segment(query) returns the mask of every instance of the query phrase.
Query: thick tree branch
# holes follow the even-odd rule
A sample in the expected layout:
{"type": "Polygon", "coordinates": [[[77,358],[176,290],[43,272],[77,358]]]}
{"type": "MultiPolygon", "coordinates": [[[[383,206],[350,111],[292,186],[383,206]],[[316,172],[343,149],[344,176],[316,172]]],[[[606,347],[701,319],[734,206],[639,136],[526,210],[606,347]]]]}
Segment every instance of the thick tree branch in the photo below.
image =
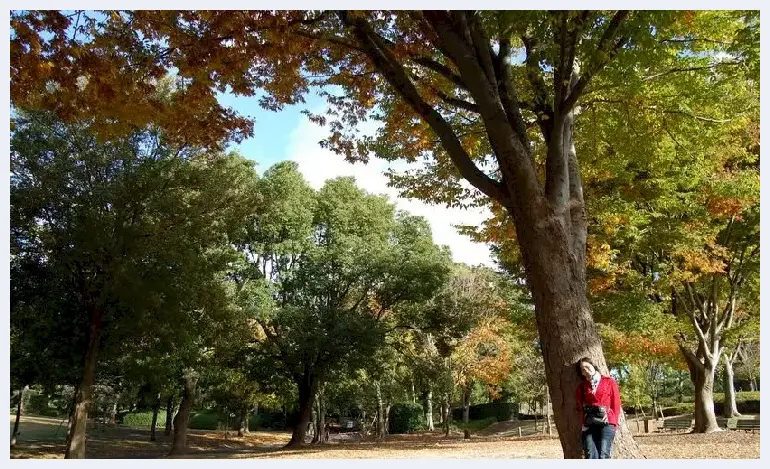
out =
{"type": "Polygon", "coordinates": [[[431,127],[441,140],[443,146],[462,176],[487,196],[504,204],[509,202],[507,194],[500,183],[491,179],[476,166],[461,144],[454,131],[441,115],[424,100],[408,77],[403,67],[365,19],[352,17],[345,12],[339,12],[342,22],[351,28],[354,35],[374,65],[380,70],[384,77],[405,100],[431,127]]]}
{"type": "Polygon", "coordinates": [[[521,38],[525,46],[525,60],[526,76],[533,90],[534,95],[533,104],[533,112],[535,112],[538,124],[545,141],[550,141],[550,137],[554,119],[554,112],[548,96],[547,87],[544,80],[542,70],[540,66],[539,45],[536,39],[523,36],[521,38]]]}
{"type": "Polygon", "coordinates": [[[691,368],[703,371],[703,365],[698,358],[686,345],[681,339],[677,344],[679,348],[686,360],[688,364],[691,368]]]}
{"type": "Polygon", "coordinates": [[[707,356],[711,354],[708,350],[709,349],[705,349],[705,345],[709,343],[695,316],[695,312],[701,309],[697,304],[694,298],[691,284],[686,283],[685,288],[692,301],[694,306],[693,310],[688,310],[688,316],[690,319],[697,336],[699,342],[704,348],[704,350],[707,356]]]}
{"type": "Polygon", "coordinates": [[[442,91],[437,89],[433,88],[433,90],[442,101],[451,106],[457,107],[474,113],[480,113],[478,106],[475,104],[462,99],[453,97],[448,95],[442,91]]]}
{"type": "Polygon", "coordinates": [[[424,16],[437,35],[435,43],[456,65],[477,105],[494,153],[500,166],[504,184],[511,190],[513,186],[522,197],[534,199],[542,196],[542,190],[537,179],[534,166],[525,145],[518,136],[513,123],[509,122],[506,112],[499,96],[497,85],[493,86],[485,79],[486,75],[469,41],[471,34],[463,23],[462,17],[457,18],[446,12],[425,11],[424,16]]]}
{"type": "Polygon", "coordinates": [[[526,133],[527,126],[521,114],[521,108],[523,103],[518,102],[511,71],[511,57],[512,49],[509,37],[504,35],[499,38],[500,49],[495,61],[495,73],[498,78],[498,92],[501,100],[506,112],[508,120],[515,129],[520,139],[529,150],[529,142],[526,133]]]}
{"type": "Polygon", "coordinates": [[[619,28],[629,15],[629,11],[620,10],[613,16],[598,43],[597,49],[593,55],[593,60],[588,64],[586,69],[563,103],[558,103],[558,112],[561,114],[568,112],[573,108],[595,74],[602,70],[615,56],[625,44],[628,39],[624,38],[616,40],[619,28]]]}
{"type": "Polygon", "coordinates": [[[458,75],[450,68],[428,57],[421,56],[413,58],[414,62],[439,74],[453,83],[459,88],[467,90],[467,86],[459,75],[458,75]]]}
{"type": "Polygon", "coordinates": [[[493,54],[490,43],[478,21],[478,19],[474,13],[467,14],[467,12],[455,12],[460,17],[467,23],[473,47],[476,53],[476,56],[483,69],[489,83],[493,87],[497,87],[498,80],[494,71],[493,54]]]}

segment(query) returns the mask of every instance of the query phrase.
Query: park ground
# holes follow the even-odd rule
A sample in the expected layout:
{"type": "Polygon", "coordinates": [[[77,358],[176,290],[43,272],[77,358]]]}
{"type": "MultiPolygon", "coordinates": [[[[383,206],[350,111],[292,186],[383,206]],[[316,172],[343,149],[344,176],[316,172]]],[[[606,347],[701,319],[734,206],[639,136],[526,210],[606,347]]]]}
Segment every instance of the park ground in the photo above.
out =
{"type": "MultiPolygon", "coordinates": [[[[536,431],[532,421],[517,422],[502,422],[474,434],[470,440],[465,440],[460,432],[446,437],[441,433],[425,433],[406,435],[389,435],[382,440],[370,439],[362,441],[352,435],[334,435],[329,444],[308,446],[300,449],[283,449],[290,438],[290,432],[268,431],[255,431],[240,439],[233,432],[189,430],[187,458],[332,458],[336,459],[387,458],[563,458],[558,439],[545,436],[536,431]],[[522,437],[518,436],[520,426],[522,437]]],[[[693,459],[740,458],[760,458],[760,434],[741,431],[723,431],[711,434],[667,433],[637,434],[636,440],[647,458],[693,459]]],[[[170,437],[164,436],[161,428],[156,442],[149,442],[149,431],[120,427],[95,426],[88,429],[87,458],[166,458],[170,445],[170,437]]],[[[22,418],[20,435],[16,447],[11,450],[11,458],[62,458],[64,451],[64,426],[59,419],[28,416],[22,418]]],[[[628,425],[633,429],[635,421],[628,425]]]]}

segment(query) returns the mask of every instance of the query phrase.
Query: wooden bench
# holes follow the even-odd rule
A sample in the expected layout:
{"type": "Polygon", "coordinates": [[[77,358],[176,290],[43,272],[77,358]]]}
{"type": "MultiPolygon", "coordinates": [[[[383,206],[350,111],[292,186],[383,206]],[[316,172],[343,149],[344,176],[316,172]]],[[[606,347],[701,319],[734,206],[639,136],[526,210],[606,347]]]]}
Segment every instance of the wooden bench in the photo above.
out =
{"type": "Polygon", "coordinates": [[[668,419],[664,420],[662,427],[663,430],[689,430],[692,426],[694,420],[690,419],[674,418],[676,419],[668,419]]]}
{"type": "Polygon", "coordinates": [[[738,419],[736,422],[735,429],[738,430],[747,430],[745,431],[751,430],[752,432],[760,430],[760,419],[738,419]]]}

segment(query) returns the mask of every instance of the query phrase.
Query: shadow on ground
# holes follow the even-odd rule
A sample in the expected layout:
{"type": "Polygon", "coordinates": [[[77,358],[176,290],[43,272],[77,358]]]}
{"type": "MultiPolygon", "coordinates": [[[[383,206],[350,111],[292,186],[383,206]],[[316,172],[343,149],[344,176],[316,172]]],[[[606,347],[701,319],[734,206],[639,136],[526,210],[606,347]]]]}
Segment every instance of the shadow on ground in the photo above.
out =
{"type": "MultiPolygon", "coordinates": [[[[351,436],[333,436],[329,443],[288,449],[283,447],[290,439],[289,432],[257,431],[239,439],[233,432],[189,430],[188,451],[183,457],[212,459],[229,458],[323,458],[346,459],[371,458],[562,458],[562,452],[557,438],[542,435],[542,423],[536,427],[532,421],[513,422],[500,422],[477,433],[467,440],[458,432],[446,437],[440,432],[403,435],[389,435],[383,439],[356,439],[351,436]],[[522,436],[518,436],[520,427],[522,436]]],[[[726,431],[708,435],[674,433],[637,435],[636,440],[647,458],[699,458],[759,458],[759,432],[726,431]]],[[[149,430],[91,425],[88,430],[87,458],[168,458],[172,438],[158,431],[156,442],[149,441],[149,430]]],[[[41,417],[23,417],[20,434],[16,447],[11,450],[11,458],[62,458],[64,453],[66,425],[59,420],[41,417]]]]}

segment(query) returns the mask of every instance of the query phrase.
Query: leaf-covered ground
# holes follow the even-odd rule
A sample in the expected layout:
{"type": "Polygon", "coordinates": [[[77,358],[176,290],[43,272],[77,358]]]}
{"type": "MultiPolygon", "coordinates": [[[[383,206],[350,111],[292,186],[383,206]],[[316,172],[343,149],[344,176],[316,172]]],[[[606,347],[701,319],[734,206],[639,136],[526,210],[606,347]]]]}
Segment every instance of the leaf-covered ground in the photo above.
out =
{"type": "MultiPolygon", "coordinates": [[[[513,436],[509,430],[502,432],[480,432],[467,441],[459,433],[446,438],[441,434],[392,435],[381,441],[352,438],[336,438],[329,444],[288,450],[283,448],[290,436],[288,432],[253,432],[245,438],[237,438],[231,431],[226,438],[223,431],[209,432],[191,430],[188,438],[189,452],[185,457],[198,458],[340,458],[345,459],[368,458],[562,458],[562,452],[557,439],[534,434],[532,423],[522,423],[522,438],[518,437],[518,425],[513,436]]],[[[647,458],[697,459],[724,458],[760,458],[760,432],[724,431],[711,434],[658,433],[637,435],[637,441],[647,458]]],[[[156,442],[149,442],[149,431],[95,426],[90,429],[87,450],[88,458],[165,458],[170,446],[170,439],[160,431],[156,442]]],[[[11,458],[61,458],[64,450],[64,426],[58,427],[60,420],[34,417],[27,417],[22,421],[21,434],[16,447],[11,450],[11,458]]]]}

